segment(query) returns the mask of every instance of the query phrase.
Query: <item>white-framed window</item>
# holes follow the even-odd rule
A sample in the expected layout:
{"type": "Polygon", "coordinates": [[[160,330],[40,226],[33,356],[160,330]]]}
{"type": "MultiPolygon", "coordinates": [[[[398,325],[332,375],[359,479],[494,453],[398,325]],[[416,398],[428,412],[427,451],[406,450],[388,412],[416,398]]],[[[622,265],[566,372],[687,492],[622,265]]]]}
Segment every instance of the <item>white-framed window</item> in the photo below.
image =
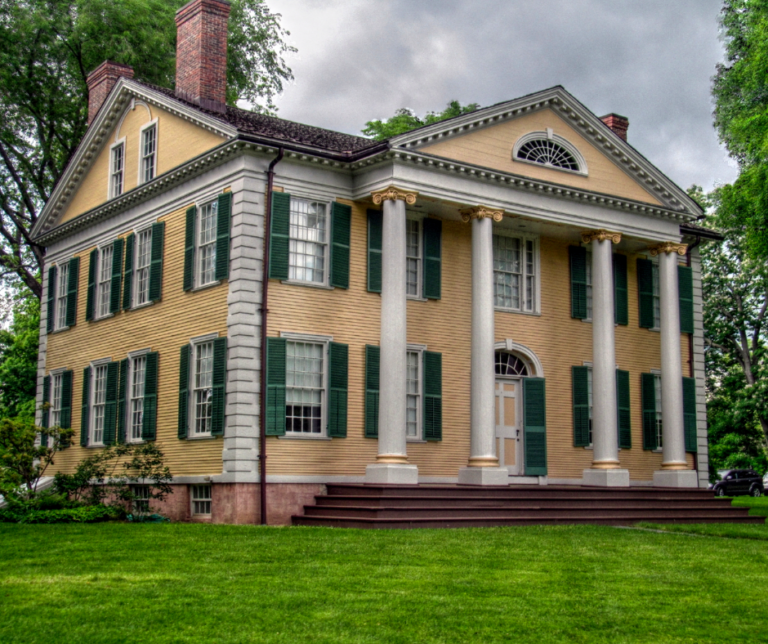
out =
{"type": "Polygon", "coordinates": [[[139,183],[145,183],[150,181],[155,177],[156,173],[157,141],[157,122],[153,123],[143,128],[141,132],[141,147],[140,172],[139,183]]]}
{"type": "Polygon", "coordinates": [[[654,386],[656,418],[655,423],[657,450],[661,450],[663,446],[663,434],[662,430],[663,426],[662,415],[662,399],[661,374],[657,373],[654,373],[654,386]]]}
{"type": "Polygon", "coordinates": [[[512,156],[514,160],[543,166],[547,168],[585,175],[588,173],[586,161],[578,149],[569,141],[563,137],[554,133],[552,128],[547,128],[543,131],[531,132],[521,137],[514,146],[512,156]]]}
{"type": "Polygon", "coordinates": [[[138,306],[146,303],[149,298],[149,283],[151,256],[152,236],[152,228],[150,227],[137,233],[136,237],[134,266],[133,305],[138,306]]]}
{"type": "Polygon", "coordinates": [[[422,415],[422,361],[423,355],[421,350],[413,350],[409,348],[407,352],[406,361],[406,439],[422,439],[421,423],[422,415]]]}
{"type": "Polygon", "coordinates": [[[212,427],[213,365],[214,341],[208,340],[192,344],[192,376],[191,399],[192,437],[198,437],[210,436],[212,427]]]}
{"type": "Polygon", "coordinates": [[[196,228],[197,232],[196,249],[196,283],[198,287],[215,282],[216,246],[216,237],[218,214],[218,199],[198,206],[197,213],[198,220],[196,228]]]}
{"type": "Polygon", "coordinates": [[[69,263],[63,263],[58,266],[57,284],[51,286],[56,288],[55,296],[56,298],[55,309],[55,322],[54,329],[58,330],[66,327],[68,293],[69,263]]]}
{"type": "Polygon", "coordinates": [[[538,244],[535,238],[505,234],[493,234],[494,292],[495,307],[502,310],[532,313],[538,312],[538,244]]]}
{"type": "Polygon", "coordinates": [[[145,513],[149,512],[150,492],[148,485],[134,485],[130,487],[134,496],[133,503],[133,511],[139,513],[145,513]]]}
{"type": "Polygon", "coordinates": [[[97,283],[96,288],[96,318],[104,317],[110,314],[111,286],[113,255],[113,246],[110,244],[99,249],[98,258],[97,283]]]}
{"type": "Polygon", "coordinates": [[[124,188],[125,154],[125,145],[123,141],[112,146],[111,150],[110,171],[110,197],[112,198],[122,195],[124,188]]]}
{"type": "Polygon", "coordinates": [[[295,340],[289,339],[286,344],[286,435],[303,436],[324,436],[326,432],[325,414],[327,353],[329,344],[325,341],[295,340]]]}
{"type": "Polygon", "coordinates": [[[654,325],[652,329],[656,330],[660,329],[660,281],[658,259],[655,258],[651,266],[652,268],[652,282],[653,304],[654,325]]]}
{"type": "Polygon", "coordinates": [[[104,437],[106,402],[106,391],[108,368],[108,364],[99,364],[92,367],[91,404],[91,439],[90,444],[95,445],[102,445],[104,437]]]}
{"type": "Polygon", "coordinates": [[[211,494],[211,484],[202,484],[200,485],[191,485],[192,513],[194,515],[201,516],[210,516],[212,499],[211,494]]]}
{"type": "Polygon", "coordinates": [[[129,402],[128,409],[129,419],[128,428],[129,426],[128,438],[130,442],[140,442],[142,439],[144,404],[146,365],[146,354],[132,357],[129,364],[129,402]]]}
{"type": "Polygon", "coordinates": [[[406,293],[408,297],[417,298],[421,297],[421,278],[422,274],[421,265],[422,259],[421,255],[422,251],[422,226],[419,220],[408,218],[406,221],[406,293]]]}
{"type": "Polygon", "coordinates": [[[60,426],[61,420],[63,386],[63,373],[59,373],[57,374],[51,374],[51,385],[50,402],[51,406],[50,411],[50,418],[49,425],[52,427],[60,426]]]}
{"type": "Polygon", "coordinates": [[[326,284],[328,280],[328,233],[329,229],[328,220],[329,207],[327,203],[292,196],[290,206],[289,273],[289,280],[322,284],[326,284]]]}

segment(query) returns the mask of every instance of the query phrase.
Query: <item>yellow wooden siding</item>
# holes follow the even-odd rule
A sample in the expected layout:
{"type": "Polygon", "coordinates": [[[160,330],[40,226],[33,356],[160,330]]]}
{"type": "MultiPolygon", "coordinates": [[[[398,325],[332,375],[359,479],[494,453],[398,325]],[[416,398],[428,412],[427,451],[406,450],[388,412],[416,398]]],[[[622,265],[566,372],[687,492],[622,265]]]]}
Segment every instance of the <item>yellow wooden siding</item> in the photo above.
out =
{"type": "Polygon", "coordinates": [[[546,108],[536,112],[515,118],[500,124],[488,127],[420,148],[420,151],[442,157],[573,187],[660,205],[660,201],[614,163],[599,149],[583,137],[553,110],[546,108]],[[543,131],[551,127],[554,133],[563,137],[576,147],[587,161],[588,177],[569,172],[550,169],[541,166],[512,159],[513,146],[520,137],[534,131],[543,131]]]}
{"type": "Polygon", "coordinates": [[[123,192],[127,192],[139,185],[139,172],[141,137],[141,128],[157,117],[157,159],[156,174],[160,175],[209,150],[224,142],[224,138],[154,106],[150,106],[151,116],[143,105],[137,104],[133,110],[129,110],[117,133],[117,125],[110,133],[60,219],[59,223],[66,222],[87,211],[100,205],[108,200],[111,156],[110,147],[120,139],[125,139],[124,183],[123,192]]]}
{"type": "Polygon", "coordinates": [[[94,451],[79,447],[82,397],[83,370],[93,360],[109,357],[116,361],[127,357],[128,352],[148,348],[159,353],[157,443],[166,455],[166,461],[174,475],[219,474],[222,470],[222,440],[218,438],[199,440],[177,440],[177,427],[180,348],[192,337],[215,332],[226,336],[227,306],[227,282],[191,294],[182,290],[185,226],[185,209],[181,209],[159,219],[166,222],[164,256],[162,301],[137,310],[117,313],[113,317],[93,322],[85,322],[89,256],[90,249],[81,254],[78,298],[77,325],[73,328],[49,336],[45,369],[66,368],[74,371],[72,425],[76,430],[75,445],[57,455],[55,471],[71,472],[78,461],[94,451]]]}

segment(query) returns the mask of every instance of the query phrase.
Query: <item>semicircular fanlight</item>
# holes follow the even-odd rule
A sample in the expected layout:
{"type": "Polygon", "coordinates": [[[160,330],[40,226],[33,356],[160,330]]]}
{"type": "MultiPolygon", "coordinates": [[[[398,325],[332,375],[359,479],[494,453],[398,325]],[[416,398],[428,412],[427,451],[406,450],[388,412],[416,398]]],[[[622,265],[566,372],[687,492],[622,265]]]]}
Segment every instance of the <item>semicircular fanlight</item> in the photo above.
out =
{"type": "Polygon", "coordinates": [[[512,353],[501,351],[495,351],[495,371],[496,375],[507,376],[528,376],[529,374],[527,366],[522,359],[512,353]]]}
{"type": "Polygon", "coordinates": [[[580,167],[574,155],[562,146],[551,140],[544,138],[538,138],[528,141],[521,145],[517,153],[517,158],[523,160],[551,167],[575,171],[580,171],[580,167]]]}

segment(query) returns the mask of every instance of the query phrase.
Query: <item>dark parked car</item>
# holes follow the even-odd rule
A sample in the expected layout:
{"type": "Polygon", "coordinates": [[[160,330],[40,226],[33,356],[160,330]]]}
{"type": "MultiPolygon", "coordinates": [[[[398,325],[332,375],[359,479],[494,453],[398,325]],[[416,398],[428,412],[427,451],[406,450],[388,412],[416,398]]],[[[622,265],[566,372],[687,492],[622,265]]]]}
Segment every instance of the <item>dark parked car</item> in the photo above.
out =
{"type": "Polygon", "coordinates": [[[763,496],[764,490],[763,478],[753,470],[739,469],[717,471],[720,478],[716,483],[709,485],[709,489],[713,490],[717,496],[730,496],[749,495],[755,497],[763,496]]]}

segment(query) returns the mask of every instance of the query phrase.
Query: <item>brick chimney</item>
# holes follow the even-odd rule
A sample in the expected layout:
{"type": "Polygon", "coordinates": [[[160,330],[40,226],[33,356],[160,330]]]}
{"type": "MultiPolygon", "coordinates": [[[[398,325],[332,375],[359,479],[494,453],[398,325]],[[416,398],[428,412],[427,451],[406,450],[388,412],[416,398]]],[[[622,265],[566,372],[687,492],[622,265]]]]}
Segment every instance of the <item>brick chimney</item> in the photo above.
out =
{"type": "Polygon", "coordinates": [[[90,125],[109,94],[121,76],[130,79],[135,75],[133,69],[129,66],[109,61],[105,61],[89,74],[86,81],[88,86],[89,100],[88,118],[87,123],[90,125]]]}
{"type": "Polygon", "coordinates": [[[226,86],[228,19],[230,11],[230,3],[226,0],[193,0],[176,12],[177,37],[176,80],[175,92],[178,97],[207,109],[224,113],[226,106],[226,86]]]}
{"type": "Polygon", "coordinates": [[[627,141],[627,132],[629,125],[629,120],[625,117],[611,112],[610,114],[600,117],[603,122],[620,138],[625,141],[627,141]]]}

